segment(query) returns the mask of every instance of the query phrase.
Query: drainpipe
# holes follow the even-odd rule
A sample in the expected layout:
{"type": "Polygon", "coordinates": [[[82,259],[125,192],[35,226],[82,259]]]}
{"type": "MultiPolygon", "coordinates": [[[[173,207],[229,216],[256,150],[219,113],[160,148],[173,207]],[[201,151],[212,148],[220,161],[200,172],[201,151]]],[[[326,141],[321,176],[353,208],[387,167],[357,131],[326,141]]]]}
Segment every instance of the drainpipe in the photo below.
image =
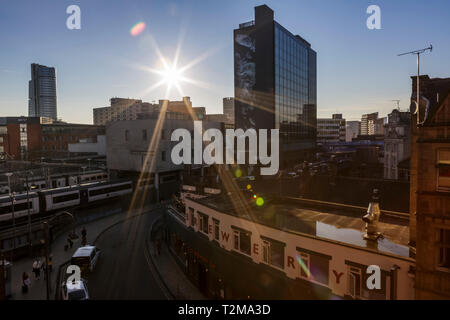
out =
{"type": "Polygon", "coordinates": [[[398,280],[398,270],[401,268],[397,265],[395,265],[391,268],[390,273],[390,300],[397,300],[398,280]]]}

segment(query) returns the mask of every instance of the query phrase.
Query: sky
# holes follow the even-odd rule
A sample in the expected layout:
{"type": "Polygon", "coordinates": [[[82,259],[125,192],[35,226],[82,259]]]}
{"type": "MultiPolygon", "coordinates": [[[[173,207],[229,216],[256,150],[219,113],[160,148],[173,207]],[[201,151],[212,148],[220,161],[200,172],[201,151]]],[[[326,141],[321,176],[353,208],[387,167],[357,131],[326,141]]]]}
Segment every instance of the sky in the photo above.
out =
{"type": "MultiPolygon", "coordinates": [[[[30,63],[37,63],[57,68],[58,117],[68,122],[81,123],[92,123],[92,108],[108,106],[110,97],[127,97],[152,102],[166,97],[166,86],[148,90],[161,80],[161,75],[148,71],[149,68],[159,70],[163,66],[156,49],[171,63],[179,46],[179,67],[190,65],[182,75],[192,81],[181,83],[182,94],[191,97],[194,106],[205,107],[208,113],[222,113],[222,98],[234,96],[233,59],[233,30],[240,24],[254,19],[254,6],[266,4],[274,10],[276,20],[294,34],[299,34],[309,42],[317,53],[318,99],[318,117],[330,117],[334,113],[342,113],[347,120],[359,120],[363,113],[378,112],[383,116],[390,112],[397,104],[391,100],[399,99],[401,109],[408,110],[411,91],[411,76],[417,73],[415,56],[398,57],[397,54],[434,45],[434,52],[423,54],[421,62],[422,73],[434,77],[450,77],[450,18],[450,1],[438,0],[279,0],[275,1],[231,0],[151,1],[144,0],[0,0],[0,116],[28,115],[28,82],[30,78],[30,63]],[[81,30],[70,30],[66,27],[67,7],[75,4],[81,8],[81,30]],[[381,9],[381,30],[369,30],[366,25],[368,5],[377,4],[381,9]],[[129,31],[138,21],[146,24],[145,30],[135,37],[129,31]]],[[[182,95],[176,90],[170,90],[169,100],[181,100],[182,95]]]]}

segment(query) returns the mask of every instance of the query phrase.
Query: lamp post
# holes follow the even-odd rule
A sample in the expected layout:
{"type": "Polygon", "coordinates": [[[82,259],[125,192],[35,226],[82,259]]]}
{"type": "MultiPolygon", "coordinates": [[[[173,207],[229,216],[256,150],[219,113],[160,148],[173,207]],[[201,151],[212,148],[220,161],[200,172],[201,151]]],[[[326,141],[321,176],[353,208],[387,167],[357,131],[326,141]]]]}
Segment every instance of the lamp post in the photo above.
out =
{"type": "Polygon", "coordinates": [[[12,192],[10,178],[13,174],[14,173],[9,172],[4,174],[7,176],[8,182],[9,194],[11,202],[11,208],[13,227],[13,246],[11,252],[11,261],[13,261],[13,257],[15,248],[15,241],[16,243],[15,234],[15,220],[14,201],[14,196],[12,192]]]}
{"type": "Polygon", "coordinates": [[[4,259],[3,253],[0,253],[0,301],[6,299],[6,292],[5,273],[5,265],[6,261],[4,259]]]}
{"type": "Polygon", "coordinates": [[[28,171],[26,174],[26,186],[27,202],[27,206],[28,224],[28,230],[29,236],[28,234],[29,241],[29,245],[30,257],[32,254],[32,245],[31,226],[31,219],[30,208],[29,195],[29,191],[30,187],[28,183],[28,174],[33,175],[32,171],[28,171]]]}
{"type": "Polygon", "coordinates": [[[66,211],[63,211],[58,213],[52,217],[43,222],[42,227],[43,227],[45,250],[45,266],[46,288],[46,299],[50,301],[50,296],[51,290],[49,274],[49,264],[48,264],[50,252],[50,248],[49,225],[52,220],[64,214],[70,216],[73,220],[75,223],[75,219],[74,217],[71,213],[66,211]]]}

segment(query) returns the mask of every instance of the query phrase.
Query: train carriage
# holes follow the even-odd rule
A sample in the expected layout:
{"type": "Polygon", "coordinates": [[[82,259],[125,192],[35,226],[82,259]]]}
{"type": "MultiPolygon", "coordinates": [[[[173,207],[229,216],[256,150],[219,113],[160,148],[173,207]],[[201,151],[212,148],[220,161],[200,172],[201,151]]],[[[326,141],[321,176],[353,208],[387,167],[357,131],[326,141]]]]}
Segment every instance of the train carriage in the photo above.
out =
{"type": "Polygon", "coordinates": [[[117,197],[133,193],[133,186],[131,181],[123,181],[121,182],[117,182],[113,183],[109,182],[105,183],[97,183],[94,185],[88,187],[88,201],[89,203],[110,198],[117,197]]]}
{"type": "MultiPolygon", "coordinates": [[[[30,192],[27,198],[27,194],[22,194],[14,195],[14,218],[17,219],[30,215],[39,213],[39,201],[38,194],[34,192],[30,192]],[[29,205],[29,210],[27,209],[29,205]]],[[[9,195],[5,196],[0,196],[0,222],[5,221],[12,220],[13,210],[11,201],[11,197],[9,195]]]]}
{"type": "Polygon", "coordinates": [[[80,204],[80,187],[64,187],[62,188],[53,189],[41,191],[39,193],[41,204],[41,212],[57,210],[70,207],[75,206],[80,204]]]}

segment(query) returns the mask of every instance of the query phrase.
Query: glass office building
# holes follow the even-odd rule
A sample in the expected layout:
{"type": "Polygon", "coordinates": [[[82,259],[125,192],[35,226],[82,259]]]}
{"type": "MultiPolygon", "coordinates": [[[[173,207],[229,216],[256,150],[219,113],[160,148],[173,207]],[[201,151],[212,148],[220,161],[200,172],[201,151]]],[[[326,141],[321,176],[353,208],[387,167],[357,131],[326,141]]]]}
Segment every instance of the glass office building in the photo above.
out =
{"type": "Polygon", "coordinates": [[[275,21],[275,32],[274,32],[275,44],[275,123],[285,141],[293,142],[309,138],[311,128],[308,127],[308,123],[304,118],[307,106],[316,104],[316,92],[315,69],[316,61],[315,52],[310,48],[310,44],[298,36],[295,36],[275,21]]]}
{"type": "Polygon", "coordinates": [[[269,7],[264,5],[255,7],[255,20],[241,24],[234,32],[235,88],[235,126],[245,130],[250,128],[261,129],[280,129],[280,156],[282,163],[293,163],[308,159],[313,155],[316,144],[317,98],[316,53],[308,42],[298,35],[294,35],[274,20],[274,13],[269,7]]]}
{"type": "Polygon", "coordinates": [[[56,84],[56,73],[55,68],[32,63],[31,68],[31,79],[29,82],[29,117],[43,117],[57,120],[57,107],[56,84]]]}

